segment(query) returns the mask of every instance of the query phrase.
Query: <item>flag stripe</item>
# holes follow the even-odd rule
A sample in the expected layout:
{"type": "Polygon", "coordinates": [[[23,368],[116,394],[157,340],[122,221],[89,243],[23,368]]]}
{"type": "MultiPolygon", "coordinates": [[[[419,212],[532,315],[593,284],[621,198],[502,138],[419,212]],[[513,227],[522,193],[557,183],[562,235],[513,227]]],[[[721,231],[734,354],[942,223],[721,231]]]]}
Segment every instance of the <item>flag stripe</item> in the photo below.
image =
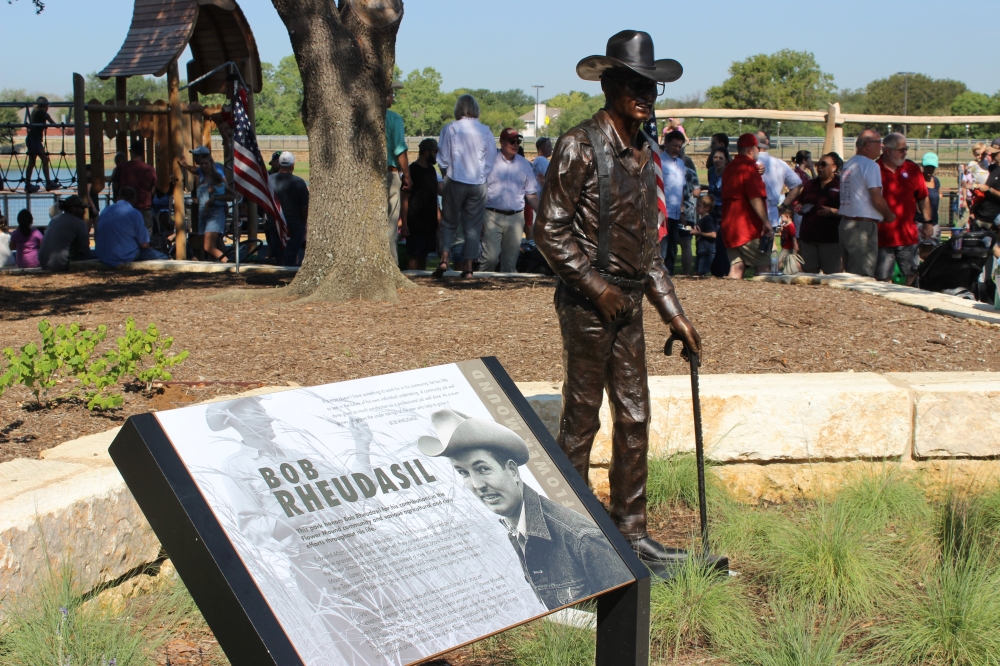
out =
{"type": "Polygon", "coordinates": [[[280,243],[284,245],[289,239],[288,228],[278,200],[271,185],[265,163],[260,152],[255,133],[246,111],[247,99],[245,90],[241,86],[234,97],[232,114],[235,121],[233,170],[235,189],[262,208],[274,218],[280,243]]]}

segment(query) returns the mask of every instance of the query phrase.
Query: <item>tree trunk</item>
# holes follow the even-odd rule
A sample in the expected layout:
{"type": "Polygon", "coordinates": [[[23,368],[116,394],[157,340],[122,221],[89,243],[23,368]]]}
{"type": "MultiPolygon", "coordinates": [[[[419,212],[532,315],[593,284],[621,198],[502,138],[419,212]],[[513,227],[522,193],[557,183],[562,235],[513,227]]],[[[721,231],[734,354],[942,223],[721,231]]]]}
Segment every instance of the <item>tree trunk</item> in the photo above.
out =
{"type": "Polygon", "coordinates": [[[402,15],[402,0],[341,0],[339,8],[332,0],[271,0],[288,31],[304,87],[303,118],[310,146],[310,198],[307,247],[302,267],[288,289],[297,295],[324,300],[362,299],[396,301],[398,288],[408,284],[389,253],[387,218],[385,111],[395,58],[395,38],[402,15]]]}

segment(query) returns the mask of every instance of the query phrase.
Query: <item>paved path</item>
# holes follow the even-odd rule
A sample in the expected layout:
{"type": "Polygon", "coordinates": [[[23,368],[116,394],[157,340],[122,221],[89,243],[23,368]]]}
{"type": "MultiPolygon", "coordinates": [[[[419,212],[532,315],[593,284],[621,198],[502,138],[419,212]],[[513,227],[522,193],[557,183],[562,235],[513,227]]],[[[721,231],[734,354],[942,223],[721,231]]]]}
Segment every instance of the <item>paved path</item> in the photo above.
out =
{"type": "Polygon", "coordinates": [[[900,304],[918,308],[928,312],[964,319],[983,325],[1000,327],[1000,313],[989,304],[972,301],[958,297],[890,283],[878,282],[871,278],[848,274],[819,275],[802,273],[794,275],[768,275],[755,277],[753,280],[789,284],[822,285],[879,296],[900,304]]]}

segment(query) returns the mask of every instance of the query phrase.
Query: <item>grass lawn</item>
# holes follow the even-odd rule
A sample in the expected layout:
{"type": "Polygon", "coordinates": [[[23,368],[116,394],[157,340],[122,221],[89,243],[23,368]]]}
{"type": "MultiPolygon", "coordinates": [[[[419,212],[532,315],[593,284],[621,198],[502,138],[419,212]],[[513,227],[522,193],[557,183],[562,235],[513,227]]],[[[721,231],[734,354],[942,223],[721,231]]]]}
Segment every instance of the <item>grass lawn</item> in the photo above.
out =
{"type": "MultiPolygon", "coordinates": [[[[717,480],[711,480],[710,504],[714,550],[728,555],[739,576],[724,577],[690,566],[672,581],[653,586],[651,628],[653,663],[747,666],[843,666],[855,664],[981,666],[1000,665],[1000,485],[972,492],[962,488],[928,488],[892,464],[876,465],[849,481],[836,496],[784,506],[744,506],[732,500],[717,480]]],[[[227,664],[182,584],[171,573],[136,578],[86,601],[74,584],[71,566],[42,581],[33,598],[16,600],[18,609],[0,629],[0,662],[13,666],[49,663],[116,664],[227,664]]],[[[442,663],[466,666],[574,666],[594,663],[594,632],[541,621],[514,629],[448,655],[442,663]]],[[[696,502],[694,461],[690,454],[651,460],[649,492],[653,523],[660,526],[682,515],[693,526],[691,507],[696,502]]],[[[698,547],[694,533],[688,546],[698,547]]]]}

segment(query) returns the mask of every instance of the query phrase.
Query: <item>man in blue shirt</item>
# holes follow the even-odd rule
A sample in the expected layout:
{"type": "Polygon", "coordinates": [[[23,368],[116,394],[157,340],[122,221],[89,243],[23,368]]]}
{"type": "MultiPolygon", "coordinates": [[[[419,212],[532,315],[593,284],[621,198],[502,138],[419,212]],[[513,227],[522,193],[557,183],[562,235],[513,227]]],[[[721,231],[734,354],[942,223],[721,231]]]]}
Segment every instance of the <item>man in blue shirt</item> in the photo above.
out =
{"type": "Polygon", "coordinates": [[[122,187],[119,194],[120,198],[118,202],[105,208],[101,213],[98,221],[95,238],[96,253],[101,262],[111,267],[130,262],[169,259],[166,255],[150,247],[150,238],[141,212],[132,206],[136,199],[136,190],[130,187],[122,187]]]}

